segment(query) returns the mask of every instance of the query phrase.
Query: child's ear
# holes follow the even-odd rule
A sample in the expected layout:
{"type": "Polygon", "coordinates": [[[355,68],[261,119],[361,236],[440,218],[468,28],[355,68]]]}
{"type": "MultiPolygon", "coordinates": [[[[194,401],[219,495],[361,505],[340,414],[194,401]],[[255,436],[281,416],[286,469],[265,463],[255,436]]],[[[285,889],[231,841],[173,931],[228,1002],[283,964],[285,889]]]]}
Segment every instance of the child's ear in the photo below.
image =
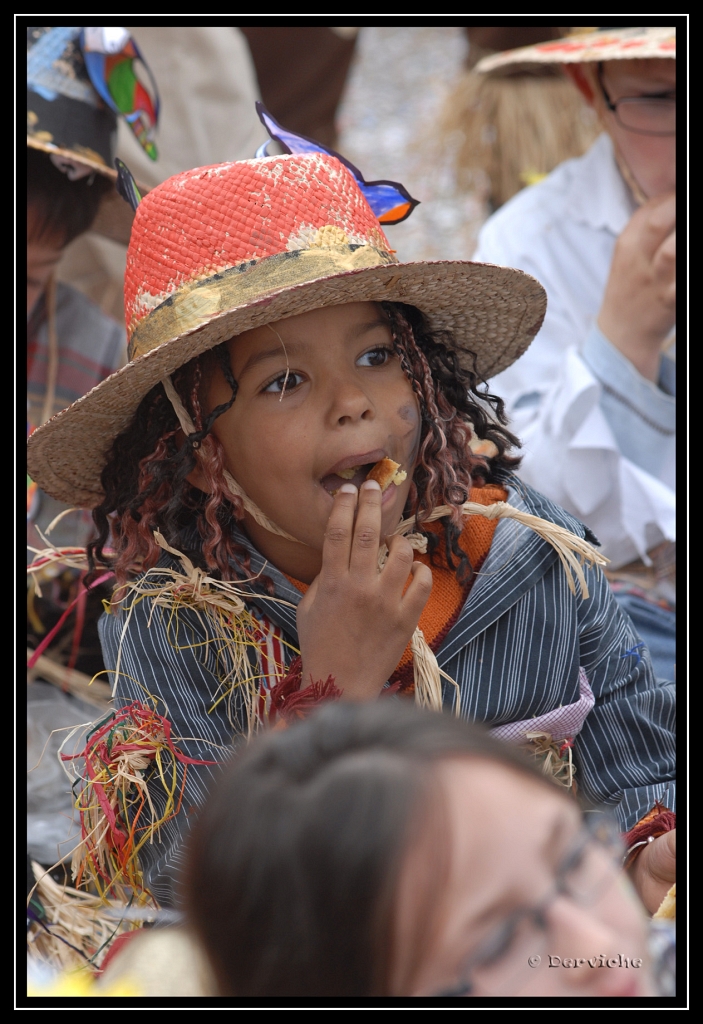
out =
{"type": "Polygon", "coordinates": [[[591,68],[587,68],[581,64],[568,64],[562,66],[563,72],[569,77],[579,90],[586,101],[590,106],[595,106],[596,98],[595,77],[591,68]]]}

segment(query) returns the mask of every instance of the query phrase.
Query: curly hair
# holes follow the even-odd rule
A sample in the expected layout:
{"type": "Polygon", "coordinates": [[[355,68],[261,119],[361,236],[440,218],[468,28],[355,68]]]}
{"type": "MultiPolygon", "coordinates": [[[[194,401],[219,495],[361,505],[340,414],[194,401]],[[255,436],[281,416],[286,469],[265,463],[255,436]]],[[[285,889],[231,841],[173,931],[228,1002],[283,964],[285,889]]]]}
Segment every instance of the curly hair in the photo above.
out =
{"type": "MultiPolygon", "coordinates": [[[[101,477],[105,500],[92,512],[98,537],[87,547],[91,574],[104,565],[113,568],[120,586],[128,577],[155,565],[161,553],[152,533],[157,530],[197,566],[225,580],[246,578],[249,573],[249,554],[233,537],[231,525],[245,515],[240,498],[230,493],[224,480],[224,451],[211,426],[236,400],[237,384],[232,374],[227,343],[222,344],[177,369],[171,379],[196,428],[184,441],[177,416],[161,384],[154,386],[141,402],[129,425],[112,441],[101,477]],[[204,417],[202,383],[219,366],[232,391],[231,398],[204,417]],[[198,463],[206,479],[208,494],[194,487],[187,479],[198,463]],[[109,541],[114,553],[105,551],[109,541]]],[[[502,482],[520,460],[506,453],[519,442],[507,429],[502,400],[490,394],[477,372],[464,368],[459,362],[450,332],[432,329],[424,315],[413,306],[383,302],[381,306],[387,317],[401,366],[417,397],[422,421],[419,454],[404,514],[415,516],[418,531],[436,505],[449,505],[453,512],[444,521],[447,563],[463,584],[474,572],[458,542],[463,526],[461,507],[472,486],[502,482]],[[498,453],[491,459],[473,453],[468,443],[473,436],[491,441],[498,453]]],[[[439,536],[428,532],[428,548],[434,562],[439,536]]]]}
{"type": "MultiPolygon", "coordinates": [[[[446,561],[462,584],[469,581],[473,572],[469,559],[458,543],[464,525],[460,507],[468,498],[471,487],[503,482],[509,472],[519,466],[520,458],[506,454],[510,448],[519,447],[519,442],[504,426],[507,420],[502,399],[480,388],[483,382],[476,369],[476,360],[472,353],[473,370],[465,369],[459,361],[451,332],[432,329],[424,315],[415,307],[397,303],[381,303],[390,321],[396,353],[418,399],[423,423],[418,461],[413,477],[406,514],[414,513],[418,532],[434,507],[442,503],[452,508],[452,514],[444,519],[446,561]],[[496,456],[490,460],[473,452],[469,445],[474,434],[478,439],[491,441],[497,450],[496,456]]],[[[426,534],[432,562],[439,542],[438,536],[431,532],[426,534]]]]}

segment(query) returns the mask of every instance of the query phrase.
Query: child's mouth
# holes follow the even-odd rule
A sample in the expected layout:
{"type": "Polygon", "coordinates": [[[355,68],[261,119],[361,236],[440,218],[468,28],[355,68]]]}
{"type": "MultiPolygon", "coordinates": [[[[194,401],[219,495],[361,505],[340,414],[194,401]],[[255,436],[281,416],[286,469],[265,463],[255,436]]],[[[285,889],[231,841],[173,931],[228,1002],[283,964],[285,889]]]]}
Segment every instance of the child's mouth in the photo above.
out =
{"type": "Polygon", "coordinates": [[[385,456],[379,460],[341,468],[323,477],[321,481],[322,486],[333,496],[335,495],[344,482],[349,482],[358,488],[366,479],[373,478],[381,485],[382,491],[387,491],[391,484],[399,485],[406,479],[407,475],[401,468],[399,464],[385,456]]]}
{"type": "Polygon", "coordinates": [[[321,483],[324,488],[330,495],[334,496],[341,486],[345,483],[350,483],[359,488],[366,478],[369,472],[375,464],[375,462],[370,462],[360,465],[347,468],[334,473],[329,474],[322,478],[321,483]]]}

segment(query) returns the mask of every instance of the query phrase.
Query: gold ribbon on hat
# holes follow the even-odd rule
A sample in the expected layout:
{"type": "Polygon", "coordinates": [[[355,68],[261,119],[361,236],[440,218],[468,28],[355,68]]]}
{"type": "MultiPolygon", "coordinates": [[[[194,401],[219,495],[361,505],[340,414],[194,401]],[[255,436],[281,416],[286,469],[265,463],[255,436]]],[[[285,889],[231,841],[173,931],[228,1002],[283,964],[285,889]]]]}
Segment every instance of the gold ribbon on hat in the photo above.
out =
{"type": "Polygon", "coordinates": [[[181,288],[174,294],[167,296],[139,322],[131,333],[129,345],[129,359],[133,360],[153,350],[165,342],[197,329],[218,315],[264,301],[277,293],[338,275],[398,263],[397,258],[391,252],[369,245],[342,244],[289,251],[246,262],[181,288]]]}

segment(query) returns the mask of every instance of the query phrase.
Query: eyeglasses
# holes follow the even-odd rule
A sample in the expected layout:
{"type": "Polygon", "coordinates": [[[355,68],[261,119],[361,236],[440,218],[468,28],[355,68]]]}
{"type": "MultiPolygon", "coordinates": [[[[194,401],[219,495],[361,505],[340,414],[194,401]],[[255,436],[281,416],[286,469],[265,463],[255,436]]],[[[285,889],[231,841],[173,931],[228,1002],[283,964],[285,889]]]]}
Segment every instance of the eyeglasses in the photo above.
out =
{"type": "Polygon", "coordinates": [[[509,916],[464,963],[459,982],[450,988],[434,993],[433,997],[460,997],[478,993],[492,995],[510,995],[517,991],[531,968],[540,963],[546,950],[548,929],[546,913],[551,903],[561,895],[581,905],[591,905],[597,902],[619,877],[623,851],[622,842],[616,822],[608,815],[588,814],[574,844],[558,868],[553,887],[537,906],[520,910],[509,916]]]}
{"type": "Polygon", "coordinates": [[[676,134],[676,100],[675,95],[625,97],[613,102],[606,89],[603,80],[603,65],[599,63],[597,72],[599,84],[607,107],[614,115],[619,124],[627,130],[640,134],[654,136],[671,136],[676,134]]]}

